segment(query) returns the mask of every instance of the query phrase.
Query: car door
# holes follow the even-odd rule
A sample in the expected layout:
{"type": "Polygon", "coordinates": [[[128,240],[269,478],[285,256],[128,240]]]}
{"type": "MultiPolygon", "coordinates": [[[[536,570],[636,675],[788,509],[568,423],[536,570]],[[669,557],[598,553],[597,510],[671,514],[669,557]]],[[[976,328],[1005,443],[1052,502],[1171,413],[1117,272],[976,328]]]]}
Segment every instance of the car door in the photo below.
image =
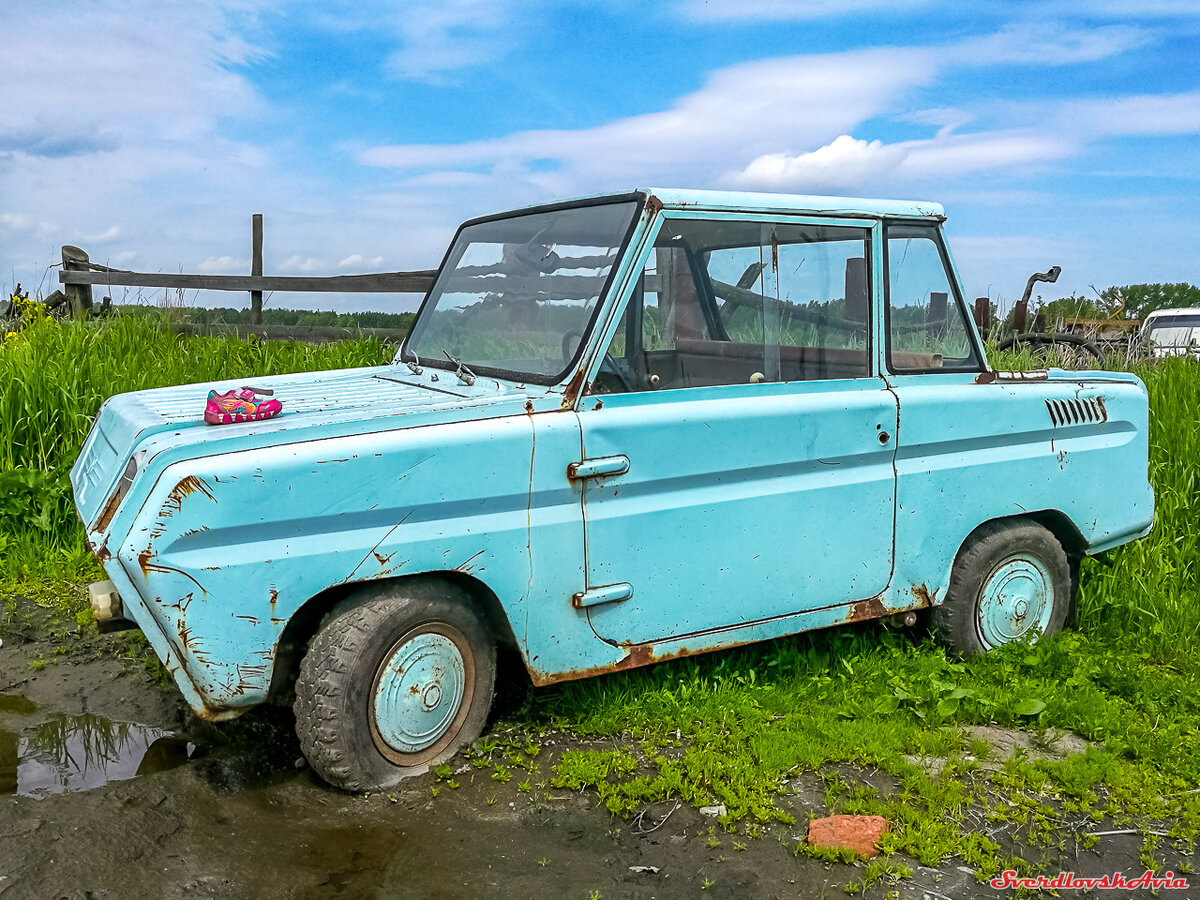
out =
{"type": "Polygon", "coordinates": [[[817,219],[777,221],[665,217],[587,398],[579,409],[584,456],[572,474],[582,483],[588,588],[575,597],[601,639],[635,644],[729,628],[874,597],[887,587],[891,575],[895,489],[893,462],[897,401],[872,366],[870,258],[878,237],[874,225],[817,219]]]}

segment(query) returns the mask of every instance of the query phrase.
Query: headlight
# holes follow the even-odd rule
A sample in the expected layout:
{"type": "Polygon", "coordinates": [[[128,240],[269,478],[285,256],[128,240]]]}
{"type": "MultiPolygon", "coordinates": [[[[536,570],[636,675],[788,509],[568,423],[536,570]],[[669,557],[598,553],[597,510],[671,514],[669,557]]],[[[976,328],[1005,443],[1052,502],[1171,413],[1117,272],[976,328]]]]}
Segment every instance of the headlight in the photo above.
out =
{"type": "Polygon", "coordinates": [[[145,456],[145,450],[139,450],[133,454],[126,466],[115,490],[105,504],[95,526],[96,532],[105,530],[120,506],[140,468],[145,456]]]}

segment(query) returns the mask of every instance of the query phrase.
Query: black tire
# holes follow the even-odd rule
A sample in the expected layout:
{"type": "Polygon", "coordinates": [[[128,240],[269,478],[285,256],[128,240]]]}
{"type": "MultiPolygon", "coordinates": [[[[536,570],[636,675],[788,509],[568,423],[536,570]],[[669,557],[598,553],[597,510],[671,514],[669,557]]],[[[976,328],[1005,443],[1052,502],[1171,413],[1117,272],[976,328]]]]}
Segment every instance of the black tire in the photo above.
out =
{"type": "Polygon", "coordinates": [[[1044,527],[1028,521],[992,522],[978,528],[960,551],[954,565],[945,601],[931,611],[933,631],[948,649],[964,657],[977,656],[1001,644],[1020,639],[1041,622],[1041,636],[1050,636],[1061,631],[1072,606],[1073,588],[1070,563],[1059,541],[1044,527]],[[1027,600],[1019,588],[1027,586],[1035,588],[1027,600]],[[1010,595],[1001,588],[1016,584],[1010,595]],[[1036,607],[1039,615],[1030,614],[1031,605],[1036,607]]]}
{"type": "Polygon", "coordinates": [[[315,772],[332,785],[350,791],[382,790],[447,760],[482,732],[492,703],[496,664],[495,642],[467,599],[447,585],[411,585],[366,589],[327,616],[301,662],[294,706],[297,733],[305,756],[315,772]],[[400,718],[430,729],[412,737],[388,726],[400,704],[400,718]]]}

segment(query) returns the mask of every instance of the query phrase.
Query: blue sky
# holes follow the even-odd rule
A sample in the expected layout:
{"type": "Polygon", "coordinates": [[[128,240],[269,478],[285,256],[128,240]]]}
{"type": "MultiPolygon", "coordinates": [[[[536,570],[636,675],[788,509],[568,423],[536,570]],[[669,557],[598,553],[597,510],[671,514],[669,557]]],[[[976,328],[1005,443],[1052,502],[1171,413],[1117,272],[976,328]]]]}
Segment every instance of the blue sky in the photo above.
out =
{"type": "MultiPolygon", "coordinates": [[[[1117,284],[1200,280],[1200,0],[1063,0],[991,2],[980,0],[670,0],[657,4],[485,0],[172,3],[147,0],[68,0],[0,5],[8,62],[0,71],[0,283],[53,290],[59,244],[75,243],[111,266],[150,271],[248,272],[250,213],[266,216],[265,269],[274,274],[331,274],[433,267],[461,219],[541,201],[645,185],[741,189],[938,200],[947,206],[947,228],[967,294],[1011,303],[1030,272],[1060,264],[1064,275],[1046,298],[1117,284]]],[[[271,297],[273,304],[329,306],[331,297],[271,297]]],[[[414,297],[355,299],[368,307],[413,306],[414,297]]],[[[244,295],[200,299],[242,306],[244,295]]]]}

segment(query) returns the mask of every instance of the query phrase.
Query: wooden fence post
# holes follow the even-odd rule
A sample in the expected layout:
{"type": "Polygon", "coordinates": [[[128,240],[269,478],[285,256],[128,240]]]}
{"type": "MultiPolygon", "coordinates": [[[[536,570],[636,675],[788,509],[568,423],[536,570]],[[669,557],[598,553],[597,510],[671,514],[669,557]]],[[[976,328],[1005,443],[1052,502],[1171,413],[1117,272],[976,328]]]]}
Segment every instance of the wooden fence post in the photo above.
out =
{"type": "MultiPolygon", "coordinates": [[[[92,286],[81,284],[66,284],[65,289],[68,304],[72,318],[80,319],[86,318],[91,310],[93,302],[92,286]]],[[[63,244],[61,250],[63,269],[67,271],[90,271],[88,254],[78,247],[63,244]]]]}
{"type": "Polygon", "coordinates": [[[986,338],[991,329],[991,307],[990,300],[987,296],[976,298],[973,307],[973,317],[976,325],[981,335],[986,338]]]}
{"type": "MultiPolygon", "coordinates": [[[[252,252],[251,275],[261,277],[263,273],[262,247],[263,243],[263,219],[262,214],[252,214],[252,252]]],[[[263,296],[262,291],[250,291],[251,305],[251,324],[262,326],[262,304],[263,296]]]]}
{"type": "Polygon", "coordinates": [[[1028,314],[1028,306],[1029,300],[1027,296],[1016,302],[1014,307],[1013,324],[1013,332],[1020,334],[1025,333],[1026,329],[1028,314]]]}
{"type": "Polygon", "coordinates": [[[942,292],[930,291],[930,302],[927,312],[927,324],[941,323],[945,323],[946,319],[948,302],[948,292],[942,292]]]}

